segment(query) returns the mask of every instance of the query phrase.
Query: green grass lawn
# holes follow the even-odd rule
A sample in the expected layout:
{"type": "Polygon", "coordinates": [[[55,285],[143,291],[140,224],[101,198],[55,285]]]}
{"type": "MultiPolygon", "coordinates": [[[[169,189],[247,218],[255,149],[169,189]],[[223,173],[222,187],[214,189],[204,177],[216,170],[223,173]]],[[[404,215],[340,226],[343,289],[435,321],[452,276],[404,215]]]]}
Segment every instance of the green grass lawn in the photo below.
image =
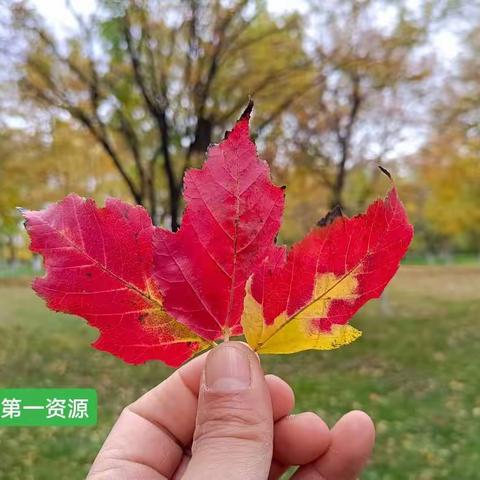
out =
{"type": "MultiPolygon", "coordinates": [[[[402,269],[388,290],[387,305],[372,301],[352,323],[364,332],[364,336],[352,345],[333,352],[310,352],[288,356],[263,356],[266,371],[282,376],[294,387],[297,399],[297,410],[315,410],[331,425],[347,410],[360,408],[370,413],[377,425],[378,441],[371,465],[362,478],[371,480],[408,479],[480,479],[480,327],[480,267],[417,267],[409,266],[402,269]]],[[[89,348],[97,333],[78,318],[51,313],[28,287],[17,281],[4,281],[0,285],[0,387],[95,387],[99,395],[99,422],[96,428],[0,428],[0,478],[6,480],[82,479],[116,417],[124,406],[161,381],[171,371],[158,362],[135,367],[126,365],[110,355],[89,348]]]]}

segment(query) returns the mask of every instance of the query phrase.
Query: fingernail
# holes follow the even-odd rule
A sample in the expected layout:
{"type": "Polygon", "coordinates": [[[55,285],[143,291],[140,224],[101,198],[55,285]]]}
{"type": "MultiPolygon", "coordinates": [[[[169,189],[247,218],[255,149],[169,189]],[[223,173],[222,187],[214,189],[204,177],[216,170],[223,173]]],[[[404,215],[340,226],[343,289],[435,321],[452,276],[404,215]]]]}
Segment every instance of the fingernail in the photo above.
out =
{"type": "Polygon", "coordinates": [[[207,358],[205,374],[206,387],[211,391],[224,392],[232,392],[244,390],[250,387],[251,380],[250,363],[247,352],[233,346],[223,345],[210,352],[207,358]]]}

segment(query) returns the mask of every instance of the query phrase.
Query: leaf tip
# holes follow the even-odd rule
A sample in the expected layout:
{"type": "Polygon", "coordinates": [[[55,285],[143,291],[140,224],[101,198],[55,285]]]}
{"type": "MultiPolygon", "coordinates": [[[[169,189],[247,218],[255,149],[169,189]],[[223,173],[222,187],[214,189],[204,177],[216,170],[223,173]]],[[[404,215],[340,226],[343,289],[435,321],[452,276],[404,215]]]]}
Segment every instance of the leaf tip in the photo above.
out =
{"type": "Polygon", "coordinates": [[[247,105],[240,117],[239,120],[249,120],[254,106],[254,102],[251,96],[247,105]]]}
{"type": "Polygon", "coordinates": [[[325,227],[333,223],[335,219],[336,219],[343,216],[343,213],[341,208],[340,205],[336,205],[333,209],[328,212],[325,216],[318,221],[316,225],[319,227],[325,227]]]}
{"type": "Polygon", "coordinates": [[[390,173],[387,169],[380,165],[378,165],[379,170],[384,174],[392,181],[393,181],[392,175],[390,173]]]}
{"type": "Polygon", "coordinates": [[[27,216],[29,212],[29,210],[25,208],[21,207],[16,207],[16,211],[26,220],[27,220],[27,216]]]}
{"type": "Polygon", "coordinates": [[[246,107],[232,130],[226,130],[223,140],[227,140],[234,131],[242,131],[249,135],[249,122],[251,113],[253,109],[254,105],[252,98],[250,98],[248,103],[246,107]]]}

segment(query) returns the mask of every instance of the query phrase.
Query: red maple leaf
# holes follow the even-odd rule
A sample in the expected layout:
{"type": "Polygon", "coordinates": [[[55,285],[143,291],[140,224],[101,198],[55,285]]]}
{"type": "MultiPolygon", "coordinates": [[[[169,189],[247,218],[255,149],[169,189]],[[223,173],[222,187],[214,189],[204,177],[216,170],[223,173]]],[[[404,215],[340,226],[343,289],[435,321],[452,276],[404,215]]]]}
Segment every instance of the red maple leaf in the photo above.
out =
{"type": "Polygon", "coordinates": [[[186,207],[181,228],[175,233],[158,228],[154,235],[155,257],[155,276],[165,297],[165,307],[172,316],[205,338],[213,339],[242,333],[240,322],[246,282],[257,264],[263,261],[279,230],[284,204],[283,190],[270,182],[268,165],[257,157],[255,146],[249,137],[250,106],[223,142],[209,149],[207,160],[201,170],[191,170],[186,174],[184,184],[184,195],[186,207]]]}
{"type": "Polygon", "coordinates": [[[147,212],[141,207],[135,207],[114,199],[108,199],[105,208],[98,209],[92,200],[85,200],[72,193],[62,201],[42,211],[23,211],[27,230],[31,238],[31,250],[44,256],[46,276],[35,280],[32,288],[44,299],[52,310],[80,315],[100,331],[100,336],[93,345],[100,350],[105,350],[131,363],[141,363],[150,359],[159,359],[171,365],[178,365],[206,346],[205,342],[171,317],[164,311],[162,296],[152,276],[153,266],[152,236],[154,228],[147,212]]]}
{"type": "Polygon", "coordinates": [[[244,333],[249,344],[260,353],[287,353],[311,348],[330,349],[355,340],[361,333],[346,323],[369,298],[378,297],[395,273],[412,237],[412,230],[394,187],[383,201],[374,202],[365,214],[350,219],[332,214],[288,252],[275,244],[284,205],[283,190],[270,182],[268,164],[258,158],[248,127],[251,104],[233,129],[220,144],[210,148],[203,169],[186,172],[184,193],[186,206],[181,228],[175,233],[153,226],[146,210],[110,198],[104,208],[98,208],[93,201],[71,195],[42,211],[23,211],[33,250],[45,258],[46,277],[35,280],[34,288],[51,309],[81,316],[101,332],[94,347],[113,353],[131,364],[157,358],[171,365],[178,365],[196,353],[214,344],[214,340],[244,333]]]}

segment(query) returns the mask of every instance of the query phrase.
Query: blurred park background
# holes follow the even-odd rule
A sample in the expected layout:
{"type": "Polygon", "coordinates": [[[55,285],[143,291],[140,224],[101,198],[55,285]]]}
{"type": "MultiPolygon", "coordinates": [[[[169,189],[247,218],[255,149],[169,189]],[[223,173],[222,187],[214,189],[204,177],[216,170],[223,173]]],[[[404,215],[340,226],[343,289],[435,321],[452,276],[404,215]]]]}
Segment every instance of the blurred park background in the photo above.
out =
{"type": "Polygon", "coordinates": [[[253,96],[256,105],[251,129],[262,157],[270,163],[275,183],[287,185],[287,204],[281,234],[283,243],[294,243],[333,206],[339,204],[349,216],[362,211],[372,199],[387,192],[388,183],[377,168],[378,163],[392,171],[416,232],[414,243],[398,275],[381,300],[368,305],[353,322],[365,333],[360,341],[338,351],[265,358],[266,370],[284,376],[296,390],[298,409],[318,411],[332,425],[346,409],[364,408],[376,419],[379,442],[365,479],[480,479],[480,374],[477,366],[480,355],[480,29],[480,4],[469,0],[297,0],[0,0],[0,329],[0,387],[95,387],[100,399],[98,427],[79,429],[0,429],[0,479],[82,479],[120,408],[167,376],[169,370],[156,362],[135,368],[89,347],[96,335],[81,320],[49,312],[29,287],[32,276],[42,272],[41,260],[32,258],[16,206],[39,209],[73,191],[102,203],[108,195],[145,205],[156,224],[177,229],[182,215],[181,180],[186,168],[200,166],[208,144],[219,141],[253,96]]]}

